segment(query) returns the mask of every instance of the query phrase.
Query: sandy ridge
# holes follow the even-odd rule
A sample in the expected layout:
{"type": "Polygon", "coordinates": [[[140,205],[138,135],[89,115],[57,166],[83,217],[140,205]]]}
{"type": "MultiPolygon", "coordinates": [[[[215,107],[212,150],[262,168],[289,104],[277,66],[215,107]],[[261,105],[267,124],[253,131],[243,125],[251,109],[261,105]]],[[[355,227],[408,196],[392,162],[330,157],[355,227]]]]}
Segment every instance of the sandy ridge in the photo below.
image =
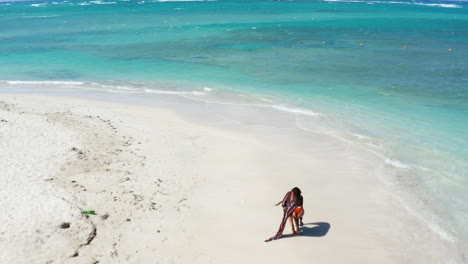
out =
{"type": "MultiPolygon", "coordinates": [[[[126,210],[128,205],[156,210],[156,204],[152,198],[149,204],[142,205],[143,198],[130,186],[125,186],[125,182],[130,181],[133,173],[141,173],[140,167],[144,166],[145,156],[138,155],[135,150],[129,149],[136,143],[134,138],[125,136],[117,135],[117,129],[111,122],[98,116],[82,115],[74,113],[69,110],[53,112],[41,112],[36,109],[29,109],[2,101],[0,105],[0,109],[10,113],[11,119],[20,116],[27,119],[38,116],[41,120],[41,129],[46,130],[57,128],[69,130],[78,135],[78,139],[70,137],[65,139],[75,141],[63,147],[63,151],[72,153],[60,167],[56,173],[48,173],[44,180],[51,188],[55,186],[72,194],[63,196],[61,192],[55,192],[57,198],[63,200],[72,209],[79,212],[74,221],[66,220],[60,223],[56,223],[55,229],[59,229],[62,224],[69,224],[71,226],[58,231],[49,226],[49,230],[44,232],[62,232],[64,237],[74,241],[73,246],[62,251],[55,249],[48,250],[49,254],[45,252],[29,253],[33,255],[40,254],[44,255],[44,259],[34,259],[38,263],[59,263],[68,258],[79,258],[80,251],[91,243],[99,232],[112,232],[107,225],[103,225],[104,221],[120,222],[124,224],[131,221],[132,215],[132,210],[126,210]],[[114,208],[101,208],[98,201],[108,201],[114,199],[114,208]],[[81,213],[85,210],[97,210],[98,217],[81,213]],[[81,240],[74,239],[77,233],[87,234],[81,240]],[[107,185],[109,181],[119,182],[117,185],[107,185]],[[77,224],[77,221],[83,222],[84,227],[77,224]],[[54,257],[51,259],[46,259],[49,255],[54,257]]],[[[119,238],[115,237],[112,242],[106,240],[104,244],[110,244],[111,255],[117,256],[118,252],[116,248],[119,238]]],[[[23,261],[21,256],[4,256],[6,260],[14,258],[16,263],[32,261],[25,254],[23,261]]],[[[36,244],[34,235],[30,235],[28,243],[36,244]]],[[[160,189],[161,180],[154,183],[156,189],[160,189]]],[[[45,239],[42,244],[54,244],[45,239]]],[[[2,119],[4,124],[8,124],[7,119],[2,119]]],[[[94,240],[95,244],[100,242],[94,240]]],[[[98,240],[102,237],[97,236],[98,240]]]]}

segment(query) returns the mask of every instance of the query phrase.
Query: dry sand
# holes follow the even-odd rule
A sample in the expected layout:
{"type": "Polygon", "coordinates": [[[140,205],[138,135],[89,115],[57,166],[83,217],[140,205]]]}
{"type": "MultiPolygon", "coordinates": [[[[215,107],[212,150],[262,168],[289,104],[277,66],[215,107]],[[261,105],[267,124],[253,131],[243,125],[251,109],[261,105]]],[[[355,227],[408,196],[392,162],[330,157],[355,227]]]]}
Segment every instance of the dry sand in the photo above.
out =
{"type": "Polygon", "coordinates": [[[196,123],[168,109],[71,98],[13,94],[0,96],[0,147],[2,155],[0,162],[0,263],[313,263],[390,263],[440,261],[442,255],[408,243],[439,238],[430,235],[411,238],[398,236],[413,230],[405,224],[417,222],[415,218],[407,215],[393,219],[398,202],[381,187],[379,176],[387,166],[376,156],[325,135],[304,135],[303,131],[288,131],[288,136],[279,133],[266,137],[240,131],[232,131],[196,123]],[[272,206],[293,186],[301,187],[305,200],[304,227],[300,236],[292,236],[289,224],[285,230],[285,238],[268,243],[263,242],[277,231],[282,212],[281,208],[272,206]],[[98,215],[84,215],[83,210],[94,210],[98,215]],[[399,245],[401,239],[407,244],[399,245]]]}

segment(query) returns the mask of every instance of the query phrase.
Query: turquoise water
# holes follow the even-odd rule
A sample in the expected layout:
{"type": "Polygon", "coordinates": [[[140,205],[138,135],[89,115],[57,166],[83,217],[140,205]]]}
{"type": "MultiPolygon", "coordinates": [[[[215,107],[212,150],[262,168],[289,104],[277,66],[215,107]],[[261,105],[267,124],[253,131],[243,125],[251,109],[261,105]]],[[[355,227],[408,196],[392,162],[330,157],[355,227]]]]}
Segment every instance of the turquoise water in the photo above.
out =
{"type": "Polygon", "coordinates": [[[335,121],[317,129],[315,122],[306,115],[298,119],[302,128],[333,133],[343,139],[365,142],[391,165],[416,175],[426,196],[430,198],[433,209],[454,231],[462,240],[468,241],[468,136],[468,3],[459,2],[347,1],[240,1],[180,2],[114,1],[0,2],[0,79],[3,86],[22,86],[28,81],[71,81],[105,83],[106,87],[156,90],[162,88],[174,91],[199,91],[199,96],[227,92],[253,96],[272,104],[321,113],[335,121]]]}

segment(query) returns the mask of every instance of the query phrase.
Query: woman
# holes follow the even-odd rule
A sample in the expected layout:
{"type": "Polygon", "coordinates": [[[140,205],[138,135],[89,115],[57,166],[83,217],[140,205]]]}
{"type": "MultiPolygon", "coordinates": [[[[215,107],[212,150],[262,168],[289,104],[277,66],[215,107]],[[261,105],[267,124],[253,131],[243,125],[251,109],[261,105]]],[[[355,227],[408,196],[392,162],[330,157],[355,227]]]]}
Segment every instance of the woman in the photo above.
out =
{"type": "Polygon", "coordinates": [[[303,198],[300,189],[295,187],[286,194],[282,201],[276,204],[276,205],[282,204],[284,212],[282,220],[278,231],[275,236],[274,236],[264,241],[267,242],[278,239],[281,237],[287,221],[289,218],[294,234],[299,234],[299,219],[301,227],[303,225],[302,218],[304,214],[303,203],[303,198]],[[297,232],[294,226],[293,219],[297,227],[297,232]]]}

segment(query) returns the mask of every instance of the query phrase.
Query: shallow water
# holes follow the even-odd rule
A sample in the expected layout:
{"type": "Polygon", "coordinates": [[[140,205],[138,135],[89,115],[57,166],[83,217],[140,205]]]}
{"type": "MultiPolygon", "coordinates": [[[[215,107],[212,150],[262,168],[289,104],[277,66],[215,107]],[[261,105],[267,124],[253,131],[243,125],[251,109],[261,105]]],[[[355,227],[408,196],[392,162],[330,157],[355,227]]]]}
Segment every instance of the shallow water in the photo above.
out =
{"type": "Polygon", "coordinates": [[[98,1],[16,2],[0,4],[0,80],[3,87],[53,86],[55,81],[58,86],[136,93],[178,93],[202,101],[255,105],[288,111],[297,115],[297,125],[305,130],[331,134],[351,144],[365,144],[391,166],[396,167],[409,174],[416,175],[420,199],[451,229],[446,231],[464,243],[468,240],[468,160],[468,139],[466,135],[468,128],[468,4],[461,2],[347,1],[204,1],[196,2],[98,1]]]}

